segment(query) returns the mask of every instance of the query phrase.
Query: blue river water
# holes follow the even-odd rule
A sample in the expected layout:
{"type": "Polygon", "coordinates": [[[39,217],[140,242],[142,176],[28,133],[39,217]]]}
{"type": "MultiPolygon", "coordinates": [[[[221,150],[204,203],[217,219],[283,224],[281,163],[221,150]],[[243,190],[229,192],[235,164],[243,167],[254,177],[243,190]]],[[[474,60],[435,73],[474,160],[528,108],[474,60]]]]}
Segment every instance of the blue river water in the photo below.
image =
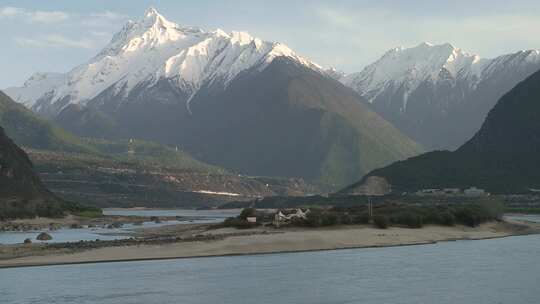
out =
{"type": "Polygon", "coordinates": [[[87,241],[99,239],[102,240],[111,240],[129,238],[135,229],[156,227],[168,225],[195,223],[209,223],[222,222],[225,218],[235,216],[239,214],[239,210],[195,210],[173,209],[161,209],[151,210],[143,209],[139,210],[129,209],[105,209],[103,213],[107,215],[142,216],[176,216],[181,217],[177,220],[165,221],[158,223],[150,222],[146,222],[141,225],[126,224],[119,228],[110,229],[101,227],[83,228],[76,229],[66,228],[55,230],[48,229],[32,231],[20,231],[0,232],[0,244],[12,244],[23,243],[26,238],[30,239],[34,242],[42,242],[35,239],[40,232],[46,232],[54,238],[47,242],[51,243],[60,242],[77,242],[81,240],[87,241]]]}
{"type": "Polygon", "coordinates": [[[336,303],[442,303],[489,303],[530,304],[539,303],[540,295],[540,235],[476,241],[462,241],[416,246],[245,256],[128,262],[4,269],[0,269],[0,302],[4,304],[35,303],[124,304],[201,303],[336,303]]]}
{"type": "Polygon", "coordinates": [[[212,303],[304,303],[314,304],[377,303],[438,303],[443,304],[458,303],[491,304],[495,303],[524,304],[540,303],[540,235],[530,235],[487,240],[446,242],[430,245],[261,255],[92,264],[0,269],[0,304],[43,303],[155,304],[170,303],[203,304],[212,303]]]}

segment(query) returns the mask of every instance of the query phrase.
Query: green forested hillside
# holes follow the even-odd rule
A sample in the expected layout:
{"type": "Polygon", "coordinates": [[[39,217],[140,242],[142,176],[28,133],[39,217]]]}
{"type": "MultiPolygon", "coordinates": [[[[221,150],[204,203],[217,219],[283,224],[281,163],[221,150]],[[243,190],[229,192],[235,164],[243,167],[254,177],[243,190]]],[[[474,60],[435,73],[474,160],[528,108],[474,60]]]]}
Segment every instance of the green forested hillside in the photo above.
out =
{"type": "Polygon", "coordinates": [[[166,146],[151,142],[138,140],[119,140],[113,141],[109,140],[82,138],[74,135],[56,126],[52,123],[39,117],[31,111],[22,106],[0,91],[0,126],[4,127],[6,133],[17,145],[34,149],[51,151],[72,152],[93,156],[112,157],[120,161],[143,162],[172,167],[217,172],[222,172],[223,170],[214,166],[207,165],[194,159],[186,153],[166,146]]]}

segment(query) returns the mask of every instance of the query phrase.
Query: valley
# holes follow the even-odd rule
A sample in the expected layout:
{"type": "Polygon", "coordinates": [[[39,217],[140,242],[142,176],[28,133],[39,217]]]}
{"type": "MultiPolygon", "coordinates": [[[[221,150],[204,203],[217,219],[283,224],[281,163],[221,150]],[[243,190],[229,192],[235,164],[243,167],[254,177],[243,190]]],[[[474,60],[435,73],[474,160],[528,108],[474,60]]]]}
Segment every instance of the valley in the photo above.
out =
{"type": "MultiPolygon", "coordinates": [[[[520,17],[490,23],[480,18],[485,8],[469,2],[470,14],[455,23],[456,3],[438,11],[436,18],[421,19],[422,9],[409,10],[414,1],[371,10],[381,4],[290,2],[260,16],[252,8],[276,6],[275,2],[210,3],[162,1],[164,15],[152,6],[143,11],[140,3],[121,4],[71,3],[41,3],[34,8],[0,6],[0,30],[9,35],[0,60],[8,67],[0,77],[0,300],[10,303],[230,303],[256,301],[263,303],[533,303],[539,294],[533,285],[540,280],[535,254],[540,250],[540,50],[532,49],[537,25],[518,32],[520,17]],[[448,43],[417,43],[427,38],[442,41],[452,40],[490,57],[485,58],[448,43]],[[254,32],[214,29],[219,24],[250,29],[254,32]],[[452,18],[441,24],[433,21],[451,12],[452,18]],[[202,27],[186,25],[195,20],[202,27]]],[[[523,24],[536,20],[528,15],[523,24]]]]}
{"type": "Polygon", "coordinates": [[[207,170],[194,167],[166,166],[156,160],[139,160],[127,158],[120,160],[111,158],[81,154],[35,150],[27,150],[36,170],[45,185],[61,198],[100,207],[134,207],[169,208],[212,208],[233,200],[250,200],[260,197],[278,195],[296,196],[316,193],[320,189],[300,179],[273,178],[267,177],[252,177],[229,173],[219,169],[207,170]]]}

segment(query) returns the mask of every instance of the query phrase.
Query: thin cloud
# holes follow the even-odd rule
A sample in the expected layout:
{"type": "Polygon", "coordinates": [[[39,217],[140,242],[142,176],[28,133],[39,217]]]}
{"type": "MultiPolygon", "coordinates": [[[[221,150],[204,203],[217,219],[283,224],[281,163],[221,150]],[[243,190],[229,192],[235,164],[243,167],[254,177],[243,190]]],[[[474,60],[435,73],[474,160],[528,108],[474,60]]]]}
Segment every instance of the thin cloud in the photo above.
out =
{"type": "Polygon", "coordinates": [[[16,16],[22,13],[23,12],[21,9],[14,7],[3,7],[1,8],[0,9],[0,18],[7,18],[16,16]]]}
{"type": "Polygon", "coordinates": [[[348,66],[359,63],[363,65],[370,63],[389,49],[398,46],[410,47],[425,41],[436,43],[444,43],[448,42],[469,52],[479,54],[484,57],[492,57],[506,53],[518,51],[521,46],[540,47],[540,20],[537,16],[523,12],[518,14],[502,12],[494,14],[467,16],[414,16],[405,12],[381,8],[366,8],[360,11],[350,11],[322,6],[316,6],[311,9],[321,22],[321,26],[317,37],[329,45],[340,45],[343,52],[342,56],[348,66]],[[346,50],[356,50],[350,53],[346,50]]]}
{"type": "Polygon", "coordinates": [[[109,11],[107,9],[107,11],[96,13],[91,13],[90,16],[93,17],[108,19],[113,20],[124,19],[128,18],[128,16],[124,14],[120,14],[115,12],[109,11]]]}
{"type": "Polygon", "coordinates": [[[24,18],[26,21],[34,23],[55,23],[64,21],[70,18],[70,16],[68,13],[60,11],[34,11],[26,10],[22,8],[14,7],[2,7],[0,10],[0,18],[24,18]]]}
{"type": "Polygon", "coordinates": [[[15,38],[16,43],[21,46],[26,47],[53,48],[75,48],[90,49],[95,47],[95,42],[91,40],[87,39],[74,39],[58,34],[52,34],[41,37],[33,38],[19,37],[15,38]]]}
{"type": "Polygon", "coordinates": [[[32,22],[47,23],[52,23],[61,22],[66,20],[69,19],[69,15],[67,13],[59,11],[34,11],[36,12],[32,12],[28,13],[29,17],[32,22]]]}
{"type": "Polygon", "coordinates": [[[129,19],[127,15],[122,14],[106,10],[106,11],[83,14],[74,14],[58,10],[52,11],[28,10],[23,8],[15,7],[0,7],[0,19],[16,18],[20,18],[30,23],[59,23],[71,20],[76,20],[81,23],[88,26],[107,26],[112,23],[127,19],[129,19]]]}

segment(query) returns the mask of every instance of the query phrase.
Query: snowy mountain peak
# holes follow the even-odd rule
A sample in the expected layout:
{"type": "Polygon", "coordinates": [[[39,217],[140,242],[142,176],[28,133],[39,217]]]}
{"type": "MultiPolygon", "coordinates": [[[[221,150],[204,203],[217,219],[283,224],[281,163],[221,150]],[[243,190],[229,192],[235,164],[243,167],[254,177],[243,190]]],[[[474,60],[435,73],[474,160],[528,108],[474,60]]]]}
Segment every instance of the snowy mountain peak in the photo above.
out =
{"type": "Polygon", "coordinates": [[[147,26],[152,27],[159,27],[167,29],[175,29],[179,27],[176,23],[167,20],[165,17],[158,13],[158,12],[155,8],[151,7],[146,10],[146,11],[144,15],[144,22],[147,26]]]}
{"type": "MultiPolygon", "coordinates": [[[[408,92],[415,90],[425,80],[435,82],[442,77],[445,79],[449,76],[453,78],[460,77],[479,77],[481,61],[479,56],[467,53],[449,43],[436,45],[428,42],[424,42],[412,48],[397,47],[388,51],[378,60],[359,73],[352,74],[342,79],[344,83],[360,92],[364,92],[371,102],[380,92],[389,87],[400,88],[408,92]]],[[[405,92],[404,107],[406,106],[407,94],[405,92]]]]}
{"type": "Polygon", "coordinates": [[[152,6],[151,6],[147,8],[144,14],[145,18],[151,18],[156,17],[158,16],[163,18],[163,16],[159,14],[159,12],[152,6]]]}
{"type": "Polygon", "coordinates": [[[65,74],[59,73],[47,73],[37,72],[32,75],[29,79],[27,79],[22,87],[14,87],[5,89],[5,93],[18,102],[19,102],[28,107],[32,107],[35,101],[45,94],[49,92],[60,84],[65,80],[65,74]]]}
{"type": "Polygon", "coordinates": [[[59,73],[51,73],[35,72],[31,77],[26,80],[23,86],[28,87],[38,85],[43,83],[46,82],[58,80],[58,79],[63,77],[63,74],[59,73]]]}
{"type": "Polygon", "coordinates": [[[346,75],[346,73],[342,71],[335,68],[335,67],[331,67],[327,69],[326,68],[325,72],[328,76],[336,80],[339,80],[345,77],[346,75]]]}
{"type": "Polygon", "coordinates": [[[39,111],[42,106],[52,108],[57,112],[72,103],[85,104],[106,90],[121,102],[128,96],[133,88],[144,86],[152,86],[162,79],[166,79],[176,84],[179,92],[192,97],[205,83],[224,88],[239,74],[243,71],[255,68],[260,72],[277,57],[285,57],[320,72],[321,67],[298,55],[284,44],[264,41],[245,32],[235,31],[228,33],[220,29],[208,32],[198,28],[181,26],[168,20],[153,8],[148,8],[141,19],[127,22],[120,31],[114,34],[109,44],[98,54],[86,63],[76,67],[47,89],[46,99],[40,101],[40,105],[34,105],[40,97],[33,94],[31,98],[22,98],[27,106],[39,111]]]}
{"type": "Polygon", "coordinates": [[[502,55],[492,59],[484,59],[477,55],[468,53],[448,43],[438,44],[424,42],[410,48],[398,47],[390,49],[381,57],[358,73],[349,75],[339,80],[350,87],[371,103],[380,114],[414,139],[428,147],[439,149],[455,148],[468,139],[478,130],[479,124],[497,100],[515,85],[540,68],[540,52],[536,50],[519,51],[511,54],[502,55]]]}

